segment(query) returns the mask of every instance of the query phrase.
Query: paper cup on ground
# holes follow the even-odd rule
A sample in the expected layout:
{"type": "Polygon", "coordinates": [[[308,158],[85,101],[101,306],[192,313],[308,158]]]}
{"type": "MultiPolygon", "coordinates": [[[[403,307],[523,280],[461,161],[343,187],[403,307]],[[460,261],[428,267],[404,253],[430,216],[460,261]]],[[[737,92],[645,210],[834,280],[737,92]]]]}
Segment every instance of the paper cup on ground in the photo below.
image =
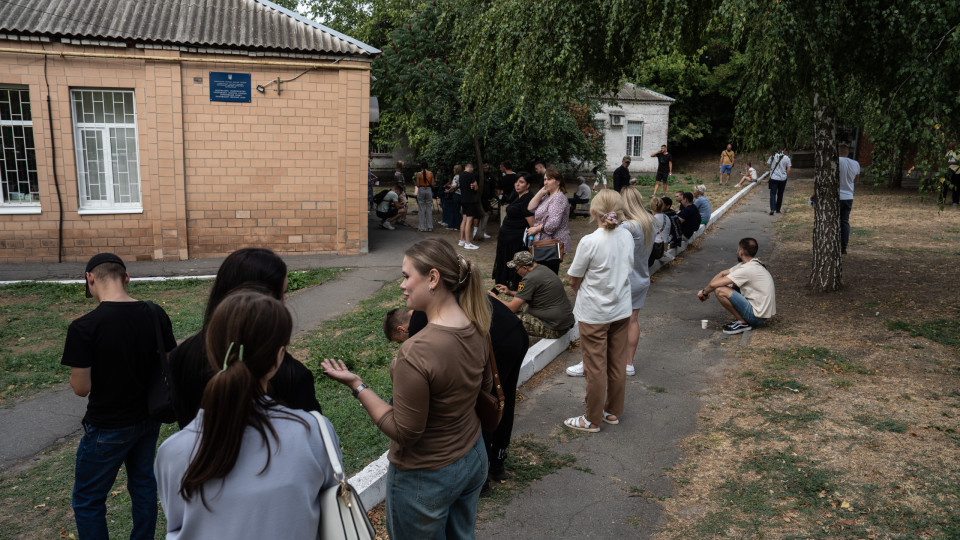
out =
{"type": "Polygon", "coordinates": [[[708,327],[709,321],[707,320],[701,320],[701,323],[702,329],[707,329],[708,327]]]}

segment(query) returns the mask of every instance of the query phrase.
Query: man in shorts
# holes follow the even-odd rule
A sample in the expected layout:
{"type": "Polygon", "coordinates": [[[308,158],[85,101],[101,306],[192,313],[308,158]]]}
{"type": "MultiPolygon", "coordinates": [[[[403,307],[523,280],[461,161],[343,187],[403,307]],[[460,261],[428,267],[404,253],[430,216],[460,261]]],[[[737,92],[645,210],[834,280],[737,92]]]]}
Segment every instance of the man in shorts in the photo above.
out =
{"type": "Polygon", "coordinates": [[[467,163],[459,178],[461,194],[461,209],[463,217],[460,230],[460,237],[458,245],[466,249],[473,250],[479,249],[479,247],[472,243],[473,231],[474,226],[479,220],[481,212],[479,202],[478,183],[473,164],[467,163]]]}
{"type": "Polygon", "coordinates": [[[732,145],[728,144],[725,150],[721,152],[720,165],[720,180],[719,185],[722,186],[726,183],[729,183],[732,169],[735,162],[735,153],[732,149],[732,145]],[[725,183],[724,176],[726,174],[726,181],[725,183]]]}
{"type": "Polygon", "coordinates": [[[666,194],[669,176],[672,175],[672,156],[668,151],[666,145],[662,145],[659,151],[650,155],[658,159],[658,169],[656,175],[655,187],[652,196],[656,196],[662,184],[663,188],[663,193],[666,194]]]}
{"type": "Polygon", "coordinates": [[[723,327],[723,333],[728,334],[739,334],[765,322],[776,313],[775,288],[772,276],[763,264],[756,257],[758,245],[754,238],[744,238],[739,241],[737,253],[738,257],[738,264],[717,274],[710,283],[698,292],[698,297],[702,302],[707,300],[711,291],[716,291],[718,300],[725,309],[737,318],[723,327]]]}
{"type": "MultiPolygon", "coordinates": [[[[503,285],[496,285],[497,292],[515,297],[509,302],[501,301],[513,312],[518,314],[528,335],[552,339],[558,338],[567,332],[574,324],[573,309],[560,278],[547,267],[539,265],[534,261],[531,252],[521,251],[515,254],[512,260],[506,263],[509,268],[514,268],[522,279],[516,291],[512,291],[503,285]]],[[[490,295],[497,298],[491,290],[490,295]]]]}
{"type": "Polygon", "coordinates": [[[122,259],[111,253],[100,253],[89,260],[85,272],[87,295],[99,303],[94,310],[72,322],[68,328],[61,364],[70,367],[70,384],[76,395],[89,398],[82,424],[84,433],[77,449],[72,504],[79,537],[85,539],[108,539],[106,501],[121,467],[125,465],[127,477],[126,486],[130,496],[133,527],[130,537],[134,539],[154,539],[157,516],[157,486],[153,465],[160,424],[149,416],[147,399],[149,380],[159,361],[159,351],[171,351],[176,345],[170,320],[162,308],[130,297],[125,290],[129,279],[122,259]],[[157,344],[158,332],[164,343],[157,344]]]}

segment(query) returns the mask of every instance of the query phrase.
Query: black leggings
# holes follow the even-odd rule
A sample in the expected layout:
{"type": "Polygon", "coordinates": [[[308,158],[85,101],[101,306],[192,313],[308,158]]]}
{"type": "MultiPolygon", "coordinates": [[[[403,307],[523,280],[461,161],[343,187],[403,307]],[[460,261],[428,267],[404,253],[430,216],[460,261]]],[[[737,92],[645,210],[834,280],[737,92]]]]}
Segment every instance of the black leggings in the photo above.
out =
{"type": "Polygon", "coordinates": [[[521,365],[529,346],[529,338],[522,325],[516,325],[508,334],[499,336],[491,336],[494,344],[494,351],[498,372],[505,398],[505,404],[502,418],[498,427],[492,432],[484,432],[483,435],[489,461],[504,461],[512,434],[516,397],[516,389],[521,365]]]}

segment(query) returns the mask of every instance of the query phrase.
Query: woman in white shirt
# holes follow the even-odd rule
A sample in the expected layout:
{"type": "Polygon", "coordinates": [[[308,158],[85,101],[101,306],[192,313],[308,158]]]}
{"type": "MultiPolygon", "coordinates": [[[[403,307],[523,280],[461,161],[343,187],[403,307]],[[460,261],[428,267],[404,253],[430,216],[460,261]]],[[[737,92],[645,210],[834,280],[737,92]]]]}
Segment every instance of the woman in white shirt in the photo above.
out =
{"type": "Polygon", "coordinates": [[[563,424],[570,429],[588,432],[599,432],[601,423],[618,424],[623,409],[625,388],[625,364],[629,319],[632,309],[630,275],[634,261],[634,242],[630,232],[621,227],[623,202],[619,194],[613,190],[602,190],[592,200],[590,210],[598,225],[597,230],[581,239],[568,273],[571,287],[577,294],[574,313],[579,325],[584,374],[586,378],[586,411],[583,415],[566,419],[563,424]]]}
{"type": "Polygon", "coordinates": [[[206,328],[205,347],[209,361],[218,372],[204,389],[200,412],[190,424],[160,445],[154,466],[160,501],[167,519],[167,539],[192,538],[316,538],[321,515],[319,491],[337,484],[316,419],[307,412],[283,407],[266,395],[267,383],[280,366],[291,332],[293,320],[281,301],[248,288],[230,294],[216,308],[206,328]]]}

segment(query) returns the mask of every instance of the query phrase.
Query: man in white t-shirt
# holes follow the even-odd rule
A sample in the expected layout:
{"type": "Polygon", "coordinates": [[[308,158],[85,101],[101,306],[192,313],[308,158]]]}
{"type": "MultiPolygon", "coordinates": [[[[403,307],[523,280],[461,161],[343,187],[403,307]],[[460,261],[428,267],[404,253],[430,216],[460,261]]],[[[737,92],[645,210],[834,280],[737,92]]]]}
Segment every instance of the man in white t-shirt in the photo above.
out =
{"type": "Polygon", "coordinates": [[[839,189],[840,211],[841,245],[841,253],[846,254],[850,232],[849,217],[852,209],[854,194],[855,184],[859,177],[860,169],[859,163],[849,157],[849,148],[845,143],[838,146],[839,162],[839,189]]]}
{"type": "Polygon", "coordinates": [[[780,151],[769,158],[768,163],[771,168],[768,180],[768,184],[770,191],[770,208],[769,215],[773,215],[775,211],[778,215],[781,211],[785,188],[792,165],[790,157],[786,154],[787,150],[784,146],[780,151]]]}
{"type": "Polygon", "coordinates": [[[706,287],[698,291],[698,298],[702,301],[706,301],[711,291],[716,291],[718,300],[725,309],[735,316],[735,320],[723,326],[723,333],[728,334],[739,334],[765,322],[776,313],[775,290],[773,279],[765,267],[756,257],[758,245],[754,238],[744,238],[739,241],[737,253],[739,263],[733,267],[717,274],[706,287]]]}

